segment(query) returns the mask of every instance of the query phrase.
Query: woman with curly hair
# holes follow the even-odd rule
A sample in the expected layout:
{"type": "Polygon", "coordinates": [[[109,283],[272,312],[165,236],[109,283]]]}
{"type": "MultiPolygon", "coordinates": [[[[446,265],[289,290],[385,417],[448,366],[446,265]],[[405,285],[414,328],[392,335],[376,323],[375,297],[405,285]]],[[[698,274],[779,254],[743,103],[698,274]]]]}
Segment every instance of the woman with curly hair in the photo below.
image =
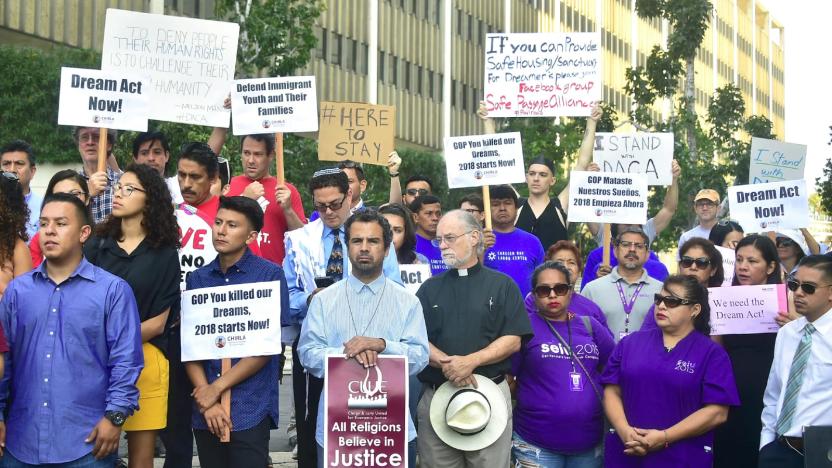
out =
{"type": "Polygon", "coordinates": [[[26,231],[26,224],[29,216],[29,212],[18,177],[13,172],[2,172],[0,179],[0,296],[1,298],[8,284],[12,279],[25,273],[32,269],[31,259],[26,244],[28,237],[26,231]]]}
{"type": "Polygon", "coordinates": [[[171,195],[164,180],[151,167],[133,164],[127,167],[119,182],[114,185],[114,196],[112,214],[96,228],[96,233],[85,245],[84,252],[89,261],[127,281],[133,290],[140,315],[145,366],[137,383],[139,391],[139,410],[126,420],[123,428],[127,433],[129,467],[152,467],[156,434],[166,427],[169,378],[169,365],[167,357],[167,324],[178,315],[180,299],[180,270],[178,253],[179,231],[174,212],[171,195]]]}

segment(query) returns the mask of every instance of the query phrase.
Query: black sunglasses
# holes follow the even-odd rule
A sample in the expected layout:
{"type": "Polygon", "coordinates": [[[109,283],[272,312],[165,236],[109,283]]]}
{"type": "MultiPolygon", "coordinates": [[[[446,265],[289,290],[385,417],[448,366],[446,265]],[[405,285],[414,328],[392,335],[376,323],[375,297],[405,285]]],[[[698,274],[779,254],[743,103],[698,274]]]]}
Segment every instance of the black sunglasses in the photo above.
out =
{"type": "Polygon", "coordinates": [[[681,305],[688,305],[693,304],[693,301],[686,299],[680,298],[673,296],[663,296],[657,292],[654,296],[654,303],[657,307],[663,302],[669,308],[673,308],[677,307],[681,305]]]}
{"type": "Polygon", "coordinates": [[[711,263],[710,259],[706,257],[695,258],[688,256],[683,256],[680,261],[679,264],[685,268],[689,268],[695,263],[698,268],[704,268],[708,267],[711,263]]]}
{"type": "Polygon", "coordinates": [[[553,286],[541,285],[535,287],[533,291],[535,295],[539,298],[545,298],[550,296],[552,291],[557,296],[563,296],[567,294],[571,290],[572,286],[564,283],[560,283],[553,286]]]}
{"type": "Polygon", "coordinates": [[[814,294],[818,288],[823,288],[832,286],[832,285],[816,285],[808,283],[802,283],[794,279],[789,279],[787,282],[787,286],[790,291],[795,292],[799,289],[802,289],[805,294],[810,295],[814,294]]]}
{"type": "Polygon", "coordinates": [[[428,190],[424,189],[407,189],[406,192],[407,195],[416,196],[416,195],[421,196],[427,195],[428,194],[428,190]]]}
{"type": "Polygon", "coordinates": [[[777,247],[790,247],[796,245],[795,241],[789,238],[778,238],[777,237],[776,242],[777,247]]]}

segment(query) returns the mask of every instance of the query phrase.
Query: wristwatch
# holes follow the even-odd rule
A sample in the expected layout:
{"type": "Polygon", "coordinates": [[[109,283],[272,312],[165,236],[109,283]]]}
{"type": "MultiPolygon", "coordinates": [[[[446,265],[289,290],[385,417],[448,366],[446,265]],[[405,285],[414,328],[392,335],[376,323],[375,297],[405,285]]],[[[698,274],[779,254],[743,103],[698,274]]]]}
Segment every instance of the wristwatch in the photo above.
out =
{"type": "Polygon", "coordinates": [[[117,411],[107,411],[104,416],[114,425],[120,428],[124,423],[126,419],[126,415],[124,413],[117,411]]]}

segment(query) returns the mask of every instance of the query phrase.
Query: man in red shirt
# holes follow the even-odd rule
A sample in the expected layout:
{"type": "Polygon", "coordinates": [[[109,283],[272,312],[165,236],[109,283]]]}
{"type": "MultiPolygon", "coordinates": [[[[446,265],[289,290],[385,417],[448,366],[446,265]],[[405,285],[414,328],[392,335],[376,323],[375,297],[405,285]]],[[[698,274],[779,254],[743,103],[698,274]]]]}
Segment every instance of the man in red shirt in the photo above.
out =
{"type": "Polygon", "coordinates": [[[264,209],[264,226],[259,235],[259,241],[262,257],[281,265],[285,256],[284,235],[286,231],[301,228],[306,222],[301,199],[297,190],[292,184],[286,183],[278,185],[275,177],[269,175],[269,168],[274,165],[275,151],[274,135],[270,134],[245,135],[241,139],[243,175],[232,178],[227,196],[244,196],[257,200],[264,209]]]}

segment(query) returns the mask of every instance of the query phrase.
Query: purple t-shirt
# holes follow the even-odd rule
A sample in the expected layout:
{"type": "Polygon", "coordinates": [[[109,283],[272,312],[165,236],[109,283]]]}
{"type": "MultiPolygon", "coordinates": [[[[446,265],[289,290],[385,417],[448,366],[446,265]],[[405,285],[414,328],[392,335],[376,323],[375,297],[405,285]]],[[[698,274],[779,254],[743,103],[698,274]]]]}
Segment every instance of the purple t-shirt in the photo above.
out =
{"type": "MultiPolygon", "coordinates": [[[[514,410],[514,430],[524,439],[537,446],[560,453],[572,453],[585,451],[599,444],[603,431],[603,410],[598,396],[580,366],[575,362],[574,371],[582,376],[583,391],[571,391],[570,374],[573,370],[568,351],[551,331],[543,318],[536,313],[529,315],[534,335],[512,358],[512,373],[517,379],[516,406],[514,410]]],[[[593,332],[591,336],[581,318],[575,317],[570,321],[572,349],[591,375],[592,381],[601,393],[600,373],[614,346],[612,335],[599,323],[590,317],[593,332]]],[[[569,330],[566,322],[553,322],[552,326],[569,342],[569,330]]]]}
{"type": "MultiPolygon", "coordinates": [[[[573,313],[580,316],[588,316],[593,318],[602,325],[605,329],[609,330],[607,323],[606,317],[600,307],[592,301],[576,292],[573,292],[568,310],[573,313]]],[[[533,293],[530,293],[525,296],[524,302],[526,309],[529,314],[537,314],[537,309],[533,293]]]]}
{"type": "MultiPolygon", "coordinates": [[[[699,332],[694,331],[684,338],[668,353],[664,348],[661,329],[634,332],[623,338],[615,348],[602,375],[601,383],[620,385],[624,410],[630,427],[663,430],[672,426],[708,404],[736,406],[740,403],[730,360],[724,349],[699,332]]],[[[672,466],[709,467],[713,462],[713,430],[704,434],[673,443],[669,447],[649,454],[645,457],[632,457],[624,454],[624,446],[616,432],[607,434],[605,445],[605,466],[610,467],[668,467],[672,466]]]]}
{"type": "Polygon", "coordinates": [[[515,281],[524,297],[531,291],[531,276],[534,270],[544,259],[544,252],[540,240],[535,236],[516,227],[511,233],[494,232],[495,238],[495,244],[485,252],[483,264],[488,267],[508,275],[515,281]]]}
{"type": "Polygon", "coordinates": [[[443,261],[440,249],[432,245],[431,241],[417,234],[416,235],[416,244],[415,251],[420,254],[421,254],[427,258],[429,262],[432,276],[435,276],[449,269],[448,266],[443,261]]]}

